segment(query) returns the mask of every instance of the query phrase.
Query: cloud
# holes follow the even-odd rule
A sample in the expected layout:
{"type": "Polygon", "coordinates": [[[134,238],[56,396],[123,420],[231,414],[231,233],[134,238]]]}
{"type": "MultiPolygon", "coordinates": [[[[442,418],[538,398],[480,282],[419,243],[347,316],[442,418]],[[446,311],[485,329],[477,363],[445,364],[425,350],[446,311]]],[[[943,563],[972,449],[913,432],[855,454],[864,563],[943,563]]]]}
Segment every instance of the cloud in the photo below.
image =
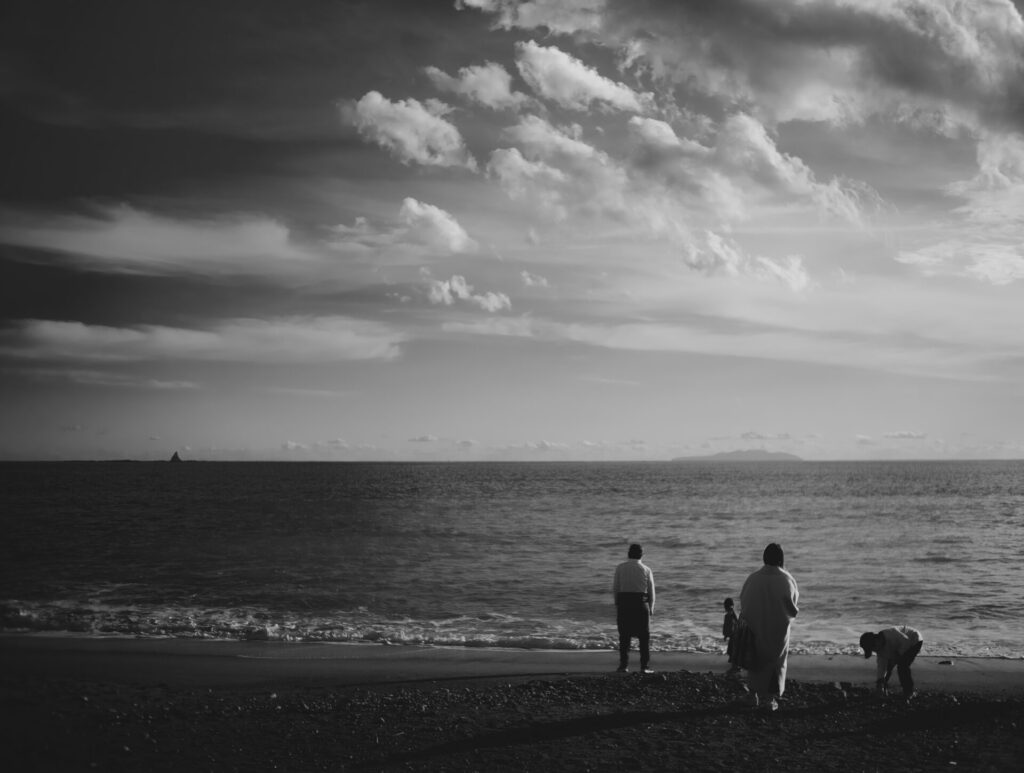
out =
{"type": "Polygon", "coordinates": [[[126,205],[116,206],[96,206],[92,216],[6,212],[0,230],[0,243],[62,253],[89,268],[115,272],[164,275],[197,274],[206,276],[243,275],[267,275],[281,278],[307,274],[321,265],[320,258],[312,251],[295,244],[287,227],[274,219],[242,215],[203,220],[182,220],[145,212],[126,205]]]}
{"type": "Polygon", "coordinates": [[[580,219],[591,218],[632,228],[645,239],[658,238],[676,246],[685,265],[706,274],[750,275],[783,283],[793,291],[804,292],[813,284],[801,256],[773,257],[749,254],[729,233],[736,224],[750,220],[753,213],[774,209],[842,221],[859,230],[882,205],[879,195],[867,186],[837,179],[822,184],[800,159],[780,152],[765,127],[749,115],[738,114],[727,117],[718,127],[706,126],[714,141],[707,145],[678,135],[668,122],[634,115],[628,122],[632,153],[621,161],[585,141],[579,126],[559,127],[536,115],[523,116],[502,134],[514,147],[494,150],[485,171],[512,199],[529,203],[538,214],[555,222],[580,227],[580,219]]]}
{"type": "Polygon", "coordinates": [[[897,431],[893,432],[888,432],[883,435],[884,438],[889,439],[922,440],[927,439],[927,433],[921,433],[909,431],[897,431]]]}
{"type": "Polygon", "coordinates": [[[559,189],[568,179],[564,172],[541,161],[528,161],[517,148],[494,149],[486,168],[486,173],[489,178],[497,180],[501,187],[509,197],[515,200],[528,200],[532,195],[537,197],[532,200],[536,206],[546,212],[554,220],[564,220],[567,216],[567,207],[563,200],[563,194],[559,189]]]}
{"type": "Polygon", "coordinates": [[[436,87],[442,90],[458,94],[495,110],[510,109],[519,109],[533,101],[525,94],[511,90],[511,75],[498,63],[488,62],[483,65],[471,66],[460,68],[457,79],[432,66],[425,68],[425,72],[436,87]]]}
{"type": "Polygon", "coordinates": [[[27,368],[14,371],[28,378],[49,381],[64,381],[83,386],[96,386],[151,390],[194,390],[200,388],[200,384],[194,381],[158,379],[141,377],[137,375],[92,369],[27,368]]]}
{"type": "Polygon", "coordinates": [[[543,452],[556,451],[564,451],[568,450],[570,446],[565,443],[543,440],[536,441],[528,441],[522,444],[521,448],[528,450],[543,452]]]}
{"type": "Polygon", "coordinates": [[[536,94],[567,109],[586,112],[595,102],[601,108],[638,112],[645,111],[645,103],[650,103],[651,95],[637,93],[624,84],[615,82],[601,75],[578,59],[554,47],[541,46],[532,41],[516,43],[516,64],[521,75],[536,94]]]}
{"type": "Polygon", "coordinates": [[[549,282],[545,277],[523,270],[520,274],[522,280],[525,286],[530,287],[542,287],[546,288],[549,286],[549,282]]]}
{"type": "Polygon", "coordinates": [[[488,166],[488,174],[497,178],[506,192],[513,198],[529,198],[539,212],[556,221],[573,215],[609,215],[621,217],[631,212],[643,212],[641,203],[634,208],[626,199],[629,188],[628,173],[606,153],[583,141],[578,130],[572,127],[558,128],[542,118],[530,115],[522,117],[518,123],[505,129],[502,136],[519,147],[495,150],[488,166]]]}
{"type": "Polygon", "coordinates": [[[413,98],[392,102],[376,91],[370,91],[357,101],[349,101],[342,104],[342,117],[345,122],[355,127],[363,138],[376,143],[389,151],[404,164],[416,163],[427,166],[462,167],[476,172],[477,165],[457,128],[443,118],[452,109],[438,100],[428,100],[424,104],[413,98]]]}
{"type": "Polygon", "coordinates": [[[1002,132],[983,132],[977,142],[977,173],[973,178],[946,185],[945,193],[960,202],[945,220],[924,233],[928,243],[906,247],[897,253],[896,261],[916,267],[925,276],[953,276],[967,278],[994,285],[1007,285],[1024,278],[1024,136],[1002,132]]]}
{"type": "MultiPolygon", "coordinates": [[[[803,299],[802,308],[785,322],[776,303],[759,312],[757,294],[736,291],[753,289],[756,279],[744,279],[728,291],[738,310],[734,317],[720,319],[721,324],[687,323],[671,319],[643,321],[565,322],[533,315],[491,317],[472,320],[452,320],[444,323],[443,330],[454,333],[523,338],[541,342],[566,342],[624,351],[681,352],[719,357],[738,357],[789,362],[804,362],[833,367],[970,381],[986,381],[1001,377],[998,365],[1000,353],[1015,345],[1015,334],[999,321],[1013,304],[991,308],[991,299],[981,299],[971,308],[993,320],[991,331],[966,330],[942,313],[944,296],[931,297],[933,315],[915,322],[920,327],[908,335],[904,310],[876,314],[870,327],[863,326],[863,293],[876,293],[878,299],[896,300],[905,297],[904,289],[867,288],[848,296],[841,294],[803,299]],[[770,324],[761,317],[762,311],[772,314],[770,324]],[[750,315],[738,311],[742,307],[752,307],[750,315]]],[[[714,284],[702,291],[715,292],[714,284]]],[[[692,305],[690,310],[697,312],[700,306],[692,305]]]]}
{"type": "Polygon", "coordinates": [[[0,352],[9,357],[66,361],[95,361],[118,362],[176,360],[281,363],[326,362],[368,359],[390,360],[396,358],[405,335],[382,324],[338,316],[328,317],[300,317],[265,320],[251,319],[226,320],[204,330],[148,325],[113,327],[75,322],[31,319],[20,321],[0,334],[0,352]]]}
{"type": "Polygon", "coordinates": [[[400,212],[400,216],[407,226],[406,235],[415,240],[456,253],[468,252],[477,248],[476,242],[472,240],[452,215],[444,210],[432,205],[420,202],[408,196],[403,202],[400,212]]]}
{"type": "Polygon", "coordinates": [[[794,292],[802,292],[808,289],[812,283],[800,256],[789,256],[783,260],[774,260],[762,256],[754,257],[752,266],[755,273],[759,272],[764,277],[779,280],[794,292]]]}
{"type": "Polygon", "coordinates": [[[455,7],[459,9],[473,9],[498,15],[494,23],[496,27],[507,29],[513,28],[532,29],[543,27],[555,33],[569,34],[584,30],[596,31],[600,28],[602,11],[606,0],[455,0],[455,7]]]}
{"type": "Polygon", "coordinates": [[[409,442],[422,443],[430,443],[438,441],[440,439],[434,435],[422,435],[415,437],[409,438],[409,442]]]}
{"type": "Polygon", "coordinates": [[[397,212],[398,225],[372,224],[364,217],[357,217],[351,226],[339,224],[332,227],[333,238],[329,245],[332,250],[344,254],[348,260],[346,266],[350,271],[360,262],[375,267],[388,264],[402,264],[432,258],[476,251],[480,246],[466,231],[452,214],[443,209],[407,196],[397,212]]]}
{"type": "Polygon", "coordinates": [[[503,293],[488,292],[481,294],[475,294],[472,286],[468,284],[462,275],[454,275],[448,280],[437,280],[426,276],[430,302],[434,304],[452,305],[458,300],[465,301],[491,313],[511,309],[511,302],[509,296],[503,293]]]}

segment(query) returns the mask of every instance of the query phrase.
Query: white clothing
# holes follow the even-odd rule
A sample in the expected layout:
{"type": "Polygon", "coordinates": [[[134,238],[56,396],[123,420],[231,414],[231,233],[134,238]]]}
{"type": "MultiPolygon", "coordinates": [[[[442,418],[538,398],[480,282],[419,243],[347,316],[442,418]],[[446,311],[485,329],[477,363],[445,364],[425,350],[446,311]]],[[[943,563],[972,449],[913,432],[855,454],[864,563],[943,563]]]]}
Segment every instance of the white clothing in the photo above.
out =
{"type": "Polygon", "coordinates": [[[780,567],[764,565],[761,569],[751,574],[745,582],[740,595],[741,610],[740,617],[745,619],[754,634],[755,660],[756,666],[748,672],[749,687],[753,692],[763,695],[782,695],[784,691],[788,661],[788,648],[791,622],[798,614],[798,589],[796,581],[787,571],[780,567]]]}
{"type": "Polygon", "coordinates": [[[617,593],[643,593],[647,595],[647,604],[653,613],[655,602],[655,589],[653,573],[640,559],[629,559],[617,566],[615,571],[612,589],[613,594],[617,597],[617,593]]]}
{"type": "Polygon", "coordinates": [[[921,640],[920,633],[915,629],[908,626],[899,626],[879,631],[885,641],[885,645],[876,651],[877,669],[876,678],[883,681],[891,664],[894,668],[898,659],[921,640]]]}

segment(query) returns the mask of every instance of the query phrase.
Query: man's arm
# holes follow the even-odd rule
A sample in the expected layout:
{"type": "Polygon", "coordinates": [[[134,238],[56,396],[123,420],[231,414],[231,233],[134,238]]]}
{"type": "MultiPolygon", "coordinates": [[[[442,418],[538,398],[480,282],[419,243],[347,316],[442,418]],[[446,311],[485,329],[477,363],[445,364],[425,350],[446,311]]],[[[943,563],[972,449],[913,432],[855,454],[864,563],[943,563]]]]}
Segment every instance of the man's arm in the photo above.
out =
{"type": "Polygon", "coordinates": [[[655,587],[653,573],[648,569],[648,586],[649,590],[648,595],[648,605],[650,614],[653,615],[655,606],[655,587]]]}

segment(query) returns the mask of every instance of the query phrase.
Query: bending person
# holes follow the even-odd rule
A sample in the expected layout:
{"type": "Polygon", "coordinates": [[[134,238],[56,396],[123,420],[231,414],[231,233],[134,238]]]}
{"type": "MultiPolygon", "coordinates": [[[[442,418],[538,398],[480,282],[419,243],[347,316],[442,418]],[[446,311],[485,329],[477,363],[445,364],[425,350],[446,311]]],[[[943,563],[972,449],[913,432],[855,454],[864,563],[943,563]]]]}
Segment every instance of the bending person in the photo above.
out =
{"type": "Polygon", "coordinates": [[[915,695],[914,683],[911,672],[911,665],[921,650],[923,643],[919,631],[909,626],[895,626],[875,633],[867,632],[860,637],[860,645],[865,653],[865,658],[870,658],[873,651],[877,656],[876,690],[884,695],[888,693],[888,685],[893,669],[897,670],[898,678],[905,698],[910,701],[915,695]]]}
{"type": "Polygon", "coordinates": [[[798,587],[796,581],[784,568],[784,554],[780,545],[771,542],[763,552],[764,567],[747,577],[740,595],[741,609],[740,615],[753,632],[755,655],[753,667],[748,671],[748,682],[755,706],[766,698],[765,708],[772,711],[778,708],[777,698],[784,693],[788,659],[788,648],[791,622],[798,614],[798,587]]]}

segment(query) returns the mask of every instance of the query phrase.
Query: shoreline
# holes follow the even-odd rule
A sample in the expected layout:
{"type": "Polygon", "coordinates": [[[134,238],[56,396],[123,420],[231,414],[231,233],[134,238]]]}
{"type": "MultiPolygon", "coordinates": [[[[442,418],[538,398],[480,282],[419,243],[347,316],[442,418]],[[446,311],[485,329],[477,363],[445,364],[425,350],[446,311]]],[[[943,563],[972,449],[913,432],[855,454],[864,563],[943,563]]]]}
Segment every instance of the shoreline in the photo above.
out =
{"type": "Polygon", "coordinates": [[[615,674],[616,651],[514,650],[377,645],[0,635],[0,743],[18,771],[88,770],[151,771],[209,770],[538,771],[702,770],[755,771],[936,770],[1016,771],[1024,768],[1024,660],[958,659],[950,666],[939,665],[938,658],[918,658],[913,668],[920,695],[911,703],[873,694],[874,663],[855,656],[791,656],[787,688],[776,713],[750,707],[743,681],[723,676],[725,656],[675,652],[652,652],[653,675],[632,673],[615,674]]]}
{"type": "MultiPolygon", "coordinates": [[[[191,639],[150,639],[2,634],[0,640],[0,672],[83,678],[137,685],[158,682],[179,686],[255,686],[267,684],[297,685],[329,683],[340,688],[469,680],[546,678],[614,672],[618,654],[612,650],[559,650],[338,643],[232,641],[191,639]]],[[[915,680],[921,690],[1014,695],[1024,695],[1024,659],[929,657],[925,651],[914,663],[915,680]]],[[[856,655],[789,655],[788,681],[815,683],[847,682],[870,688],[875,678],[875,661],[856,655]]],[[[656,672],[722,673],[727,666],[725,655],[672,651],[653,652],[651,664],[656,672]]],[[[637,656],[634,650],[630,664],[636,669],[637,656]]]]}

